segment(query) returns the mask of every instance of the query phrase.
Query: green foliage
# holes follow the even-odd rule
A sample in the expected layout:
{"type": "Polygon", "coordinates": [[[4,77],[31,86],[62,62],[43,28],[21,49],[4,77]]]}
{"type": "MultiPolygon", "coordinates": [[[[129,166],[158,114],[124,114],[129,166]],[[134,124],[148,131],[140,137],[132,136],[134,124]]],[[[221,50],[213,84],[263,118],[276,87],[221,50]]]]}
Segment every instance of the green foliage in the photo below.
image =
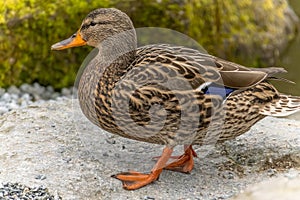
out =
{"type": "Polygon", "coordinates": [[[52,44],[61,40],[69,36],[75,32],[80,25],[81,21],[90,10],[100,7],[105,7],[109,6],[109,1],[92,1],[70,0],[58,0],[54,1],[50,0],[5,0],[4,5],[0,5],[2,14],[0,20],[1,31],[0,34],[0,56],[1,60],[0,67],[0,87],[5,87],[12,84],[18,85],[24,82],[30,83],[36,81],[44,85],[50,84],[57,88],[73,85],[78,67],[83,60],[87,53],[87,50],[74,49],[60,52],[51,52],[50,48],[52,44]]]}
{"type": "Polygon", "coordinates": [[[230,60],[257,67],[274,64],[277,54],[282,51],[288,41],[295,36],[295,24],[291,26],[291,30],[287,30],[287,24],[288,18],[284,14],[288,9],[287,1],[273,0],[266,0],[262,1],[258,0],[203,0],[199,1],[189,1],[190,3],[186,5],[186,12],[190,22],[187,34],[198,41],[201,44],[211,53],[230,60]]]}
{"type": "Polygon", "coordinates": [[[80,64],[91,49],[87,47],[69,49],[64,51],[53,52],[49,49],[52,44],[68,37],[78,29],[82,20],[91,10],[101,7],[115,7],[126,12],[134,22],[135,27],[165,27],[179,31],[188,35],[198,41],[210,53],[235,61],[258,66],[265,63],[266,51],[276,52],[283,41],[276,39],[284,35],[285,18],[283,13],[287,7],[286,1],[274,0],[267,0],[263,1],[257,0],[187,0],[183,1],[171,0],[150,1],[146,0],[104,0],[100,1],[88,0],[84,1],[80,0],[8,0],[0,2],[0,60],[0,87],[5,87],[12,84],[18,85],[24,82],[32,83],[36,81],[44,85],[50,84],[57,88],[73,85],[76,74],[80,64]]]}

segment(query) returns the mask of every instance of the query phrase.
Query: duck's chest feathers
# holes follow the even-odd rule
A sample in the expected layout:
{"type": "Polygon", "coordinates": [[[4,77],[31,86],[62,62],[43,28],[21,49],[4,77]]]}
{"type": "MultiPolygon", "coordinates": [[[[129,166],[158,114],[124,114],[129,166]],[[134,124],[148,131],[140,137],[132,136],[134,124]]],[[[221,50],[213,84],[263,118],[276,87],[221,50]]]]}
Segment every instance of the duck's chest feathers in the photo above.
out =
{"type": "Polygon", "coordinates": [[[127,66],[126,58],[121,57],[109,63],[109,59],[102,57],[98,55],[91,59],[82,71],[78,88],[78,96],[80,105],[83,112],[88,119],[96,125],[106,129],[103,125],[108,126],[112,124],[111,108],[111,104],[112,92],[115,87],[115,85],[126,72],[127,66]]]}

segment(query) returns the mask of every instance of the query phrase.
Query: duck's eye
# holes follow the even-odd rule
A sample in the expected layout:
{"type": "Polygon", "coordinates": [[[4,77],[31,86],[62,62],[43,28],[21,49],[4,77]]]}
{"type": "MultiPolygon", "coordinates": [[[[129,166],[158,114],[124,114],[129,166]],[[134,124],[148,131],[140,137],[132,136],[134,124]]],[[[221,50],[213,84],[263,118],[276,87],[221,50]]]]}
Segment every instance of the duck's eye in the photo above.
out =
{"type": "Polygon", "coordinates": [[[95,26],[96,24],[93,20],[90,24],[90,26],[95,26]]]}

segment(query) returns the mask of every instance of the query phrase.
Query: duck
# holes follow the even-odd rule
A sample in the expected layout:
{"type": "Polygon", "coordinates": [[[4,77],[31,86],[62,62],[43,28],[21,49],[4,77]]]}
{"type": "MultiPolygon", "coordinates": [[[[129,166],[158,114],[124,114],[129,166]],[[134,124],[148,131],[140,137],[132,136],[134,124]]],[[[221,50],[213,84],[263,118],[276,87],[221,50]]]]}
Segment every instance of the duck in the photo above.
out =
{"type": "Polygon", "coordinates": [[[148,143],[164,145],[161,156],[155,158],[156,163],[148,174],[135,171],[121,172],[111,176],[121,181],[124,189],[133,190],[143,187],[156,181],[164,169],[185,173],[190,173],[194,167],[194,159],[197,155],[192,145],[203,145],[220,143],[229,139],[233,139],[246,132],[257,122],[267,116],[283,117],[300,111],[300,97],[282,94],[271,84],[270,80],[286,80],[276,75],[287,72],[284,68],[273,67],[265,68],[249,68],[236,63],[230,62],[193,48],[169,44],[151,44],[138,47],[136,31],[131,20],[127,14],[115,8],[100,8],[90,12],[84,19],[78,31],[70,37],[51,46],[51,50],[59,50],[86,45],[94,47],[96,53],[87,63],[81,73],[78,88],[78,100],[83,114],[93,123],[107,132],[131,139],[148,143]],[[172,156],[173,148],[179,145],[183,145],[183,154],[178,156],[172,156]]]}

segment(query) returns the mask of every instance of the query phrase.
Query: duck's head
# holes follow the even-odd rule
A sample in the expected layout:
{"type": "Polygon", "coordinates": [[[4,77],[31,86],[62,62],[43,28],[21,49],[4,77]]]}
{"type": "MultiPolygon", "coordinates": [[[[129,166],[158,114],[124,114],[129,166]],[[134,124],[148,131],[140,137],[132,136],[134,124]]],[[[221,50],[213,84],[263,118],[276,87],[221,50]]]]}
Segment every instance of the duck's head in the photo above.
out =
{"type": "Polygon", "coordinates": [[[107,38],[125,31],[132,30],[134,29],[133,25],[130,19],[126,14],[121,11],[117,9],[111,8],[101,8],[93,11],[89,13],[83,21],[78,31],[69,38],[53,45],[51,47],[52,50],[60,50],[72,47],[87,45],[97,47],[101,42],[107,38]]]}

